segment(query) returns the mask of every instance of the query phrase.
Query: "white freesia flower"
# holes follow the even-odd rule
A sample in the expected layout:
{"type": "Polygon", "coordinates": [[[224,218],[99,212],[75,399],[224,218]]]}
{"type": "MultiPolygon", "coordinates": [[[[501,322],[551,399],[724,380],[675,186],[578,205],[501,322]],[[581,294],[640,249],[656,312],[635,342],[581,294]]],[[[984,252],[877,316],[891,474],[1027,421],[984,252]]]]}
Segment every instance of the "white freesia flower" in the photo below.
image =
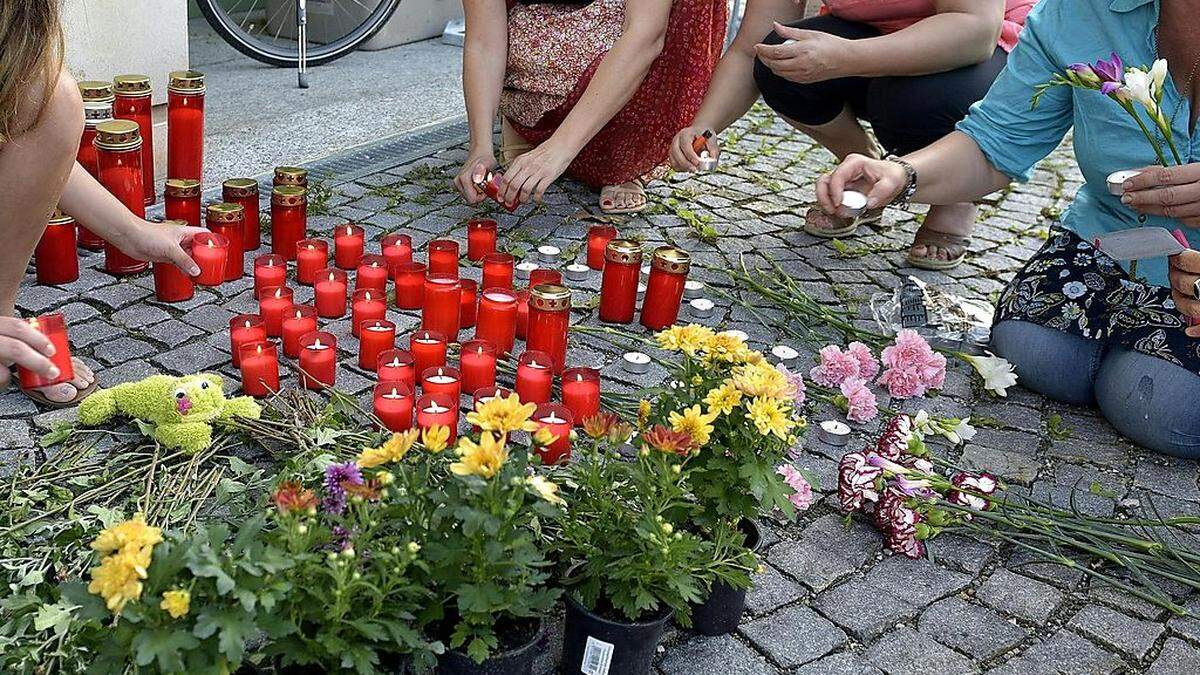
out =
{"type": "Polygon", "coordinates": [[[1141,70],[1137,68],[1130,68],[1125,75],[1125,92],[1134,100],[1144,105],[1153,115],[1157,108],[1157,101],[1154,94],[1154,82],[1150,73],[1141,70]]]}
{"type": "Polygon", "coordinates": [[[954,445],[972,440],[976,434],[976,429],[969,423],[970,417],[959,420],[955,419],[947,420],[949,427],[943,427],[939,430],[941,434],[954,445]]]}
{"type": "Polygon", "coordinates": [[[1018,378],[1011,363],[1005,359],[994,355],[988,352],[989,356],[979,356],[963,355],[963,357],[979,374],[983,378],[985,389],[999,396],[1006,396],[1006,390],[1017,383],[1018,378]]]}
{"type": "Polygon", "coordinates": [[[1156,59],[1149,71],[1149,76],[1153,85],[1153,92],[1156,99],[1161,101],[1165,80],[1168,74],[1168,65],[1166,59],[1156,59]]]}

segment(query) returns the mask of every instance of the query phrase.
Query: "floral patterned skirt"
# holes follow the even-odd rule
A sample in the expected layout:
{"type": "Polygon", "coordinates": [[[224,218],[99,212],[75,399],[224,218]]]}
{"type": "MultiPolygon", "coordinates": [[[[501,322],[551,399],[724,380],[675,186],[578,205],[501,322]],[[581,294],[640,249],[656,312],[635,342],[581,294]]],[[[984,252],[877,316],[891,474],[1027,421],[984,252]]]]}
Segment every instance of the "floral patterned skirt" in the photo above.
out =
{"type": "Polygon", "coordinates": [[[1101,341],[1165,360],[1200,374],[1200,341],[1185,335],[1186,321],[1176,308],[1169,289],[1135,279],[1113,259],[1071,231],[1056,226],[1043,247],[1022,269],[1004,290],[997,303],[996,323],[1006,320],[1026,321],[1088,339],[1101,341]]]}

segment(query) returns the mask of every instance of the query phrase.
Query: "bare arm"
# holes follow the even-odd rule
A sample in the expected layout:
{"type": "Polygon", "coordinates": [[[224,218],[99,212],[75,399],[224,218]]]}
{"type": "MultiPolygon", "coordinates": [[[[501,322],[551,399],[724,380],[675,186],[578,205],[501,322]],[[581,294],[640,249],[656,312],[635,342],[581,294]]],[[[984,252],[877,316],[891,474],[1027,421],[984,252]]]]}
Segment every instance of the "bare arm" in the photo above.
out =
{"type": "Polygon", "coordinates": [[[455,185],[467,202],[473,204],[483,200],[485,195],[475,187],[496,164],[493,142],[493,124],[497,114],[507,61],[507,10],[505,0],[464,0],[463,4],[466,18],[466,34],[463,56],[463,92],[469,127],[470,144],[467,159],[455,180],[455,185]]]}

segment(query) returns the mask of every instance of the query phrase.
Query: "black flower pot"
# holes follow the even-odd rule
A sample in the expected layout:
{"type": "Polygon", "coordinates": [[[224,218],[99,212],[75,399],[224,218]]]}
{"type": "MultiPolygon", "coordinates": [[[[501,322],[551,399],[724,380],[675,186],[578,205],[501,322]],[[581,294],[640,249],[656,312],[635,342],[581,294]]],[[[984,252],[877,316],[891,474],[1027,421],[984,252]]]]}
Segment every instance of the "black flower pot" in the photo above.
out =
{"type": "Polygon", "coordinates": [[[603,668],[597,668],[599,663],[608,662],[607,672],[611,675],[643,675],[651,670],[652,661],[666,624],[672,614],[665,607],[661,614],[644,622],[630,623],[609,620],[584,607],[568,592],[565,596],[566,610],[561,671],[567,675],[578,675],[582,673],[603,672],[603,668]]]}
{"type": "MultiPolygon", "coordinates": [[[[731,633],[736,630],[745,607],[745,602],[748,589],[736,589],[721,581],[715,581],[707,598],[702,603],[692,605],[691,619],[693,624],[692,629],[697,633],[708,636],[715,636],[731,633]]],[[[739,522],[739,527],[746,536],[745,546],[753,551],[757,551],[761,545],[761,533],[756,521],[744,519],[739,522]]]]}
{"type": "Polygon", "coordinates": [[[533,636],[527,643],[510,650],[496,653],[481,663],[477,663],[466,654],[455,650],[448,650],[440,657],[438,671],[442,675],[532,675],[534,662],[538,652],[537,648],[545,634],[545,624],[540,619],[533,636]]]}

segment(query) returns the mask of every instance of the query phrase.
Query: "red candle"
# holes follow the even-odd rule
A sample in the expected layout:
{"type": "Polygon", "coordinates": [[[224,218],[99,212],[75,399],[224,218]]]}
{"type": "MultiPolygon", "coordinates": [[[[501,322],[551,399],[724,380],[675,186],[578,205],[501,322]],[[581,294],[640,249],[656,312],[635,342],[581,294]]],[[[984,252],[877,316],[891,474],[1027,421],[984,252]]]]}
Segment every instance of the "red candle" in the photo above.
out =
{"type": "Polygon", "coordinates": [[[443,334],[430,330],[420,330],[413,333],[410,338],[409,351],[414,359],[414,368],[416,373],[420,373],[430,367],[446,365],[447,342],[443,334]]]}
{"type": "Polygon", "coordinates": [[[530,274],[529,283],[528,287],[532,288],[538,285],[545,284],[562,285],[562,274],[559,270],[555,270],[546,268],[540,268],[533,270],[530,274]]]}
{"type": "MultiPolygon", "coordinates": [[[[99,181],[98,157],[94,141],[97,135],[96,128],[99,123],[113,120],[113,99],[110,83],[95,81],[83,81],[78,83],[83,103],[85,125],[82,132],[80,144],[77,153],[77,162],[99,181]]],[[[103,250],[104,240],[80,225],[79,230],[79,246],[91,250],[103,250]]]]}
{"type": "Polygon", "coordinates": [[[244,273],[244,210],[241,204],[222,203],[210,204],[206,210],[206,223],[210,230],[225,237],[228,242],[228,251],[224,268],[224,280],[233,280],[241,278],[244,273]]]}
{"type": "Polygon", "coordinates": [[[562,377],[562,399],[564,404],[571,412],[575,424],[580,424],[588,418],[598,413],[601,405],[600,388],[600,373],[596,368],[577,367],[564,370],[562,377]]]}
{"type": "Polygon", "coordinates": [[[458,340],[459,323],[461,304],[461,294],[458,277],[446,274],[430,272],[424,282],[422,317],[422,327],[441,333],[446,336],[448,341],[454,342],[458,340]]]}
{"type": "Polygon", "coordinates": [[[282,323],[284,315],[293,308],[293,291],[287,287],[275,287],[273,288],[264,288],[258,295],[260,306],[260,315],[263,319],[267,334],[271,337],[278,337],[282,335],[282,323]]]}
{"type": "MultiPolygon", "coordinates": [[[[163,302],[182,302],[194,297],[194,282],[192,278],[172,263],[166,262],[154,262],[153,270],[156,298],[163,302]]],[[[192,243],[184,244],[184,249],[190,256],[192,253],[192,243]]],[[[183,225],[182,221],[176,221],[179,225],[183,225]]]]}
{"type": "Polygon", "coordinates": [[[495,398],[508,398],[513,392],[507,388],[494,386],[480,388],[473,393],[473,403],[472,410],[478,409],[479,405],[495,398]]]}
{"type": "Polygon", "coordinates": [[[167,219],[184,221],[188,225],[194,227],[201,227],[201,189],[199,180],[183,178],[168,178],[164,190],[164,214],[167,219]]]}
{"type": "Polygon", "coordinates": [[[280,389],[277,347],[272,341],[247,342],[240,346],[240,368],[242,379],[242,390],[245,394],[256,397],[263,397],[271,395],[280,389]]]}
{"type": "Polygon", "coordinates": [[[517,300],[516,331],[516,337],[523,340],[527,339],[528,334],[529,316],[529,290],[521,290],[515,292],[517,300]]]}
{"type": "Polygon", "coordinates": [[[386,315],[386,296],[381,292],[371,289],[361,289],[355,291],[352,297],[351,312],[352,334],[360,337],[361,326],[364,322],[382,320],[386,315]]]}
{"type": "Polygon", "coordinates": [[[241,351],[242,345],[267,341],[267,335],[265,325],[261,317],[256,314],[241,314],[230,319],[230,336],[232,363],[234,367],[240,367],[241,351]]]}
{"type": "Polygon", "coordinates": [[[610,225],[595,225],[589,229],[587,237],[587,264],[591,269],[602,270],[605,265],[605,252],[610,241],[616,238],[618,234],[617,228],[610,225]]]}
{"type": "Polygon", "coordinates": [[[418,427],[423,430],[435,426],[441,426],[446,427],[450,430],[449,443],[453,444],[456,441],[459,409],[457,400],[444,393],[438,394],[425,394],[416,400],[416,419],[418,427]]]}
{"type": "Polygon", "coordinates": [[[400,432],[409,430],[413,423],[414,396],[412,386],[407,382],[387,380],[383,380],[376,385],[373,391],[373,406],[375,415],[386,429],[393,432],[400,432]]]}
{"type": "Polygon", "coordinates": [[[319,316],[325,318],[339,318],[345,315],[347,304],[347,276],[345,272],[336,268],[327,268],[319,272],[314,286],[315,302],[319,316]]]}
{"type": "Polygon", "coordinates": [[[514,258],[510,253],[493,253],[485,256],[483,260],[483,267],[481,288],[485,290],[493,288],[513,288],[514,258]]]}
{"type": "Polygon", "coordinates": [[[337,359],[336,350],[336,338],[333,334],[313,330],[299,338],[299,356],[300,382],[305,389],[317,390],[335,385],[337,359]]]}
{"type": "Polygon", "coordinates": [[[307,190],[303,187],[292,185],[278,185],[273,188],[271,198],[271,240],[273,253],[283,256],[288,260],[294,259],[297,252],[297,243],[307,237],[307,190]]]}
{"type": "Polygon", "coordinates": [[[286,260],[283,256],[275,254],[266,254],[255,257],[253,273],[255,294],[259,294],[265,288],[282,286],[286,285],[286,260]]]}
{"type": "Polygon", "coordinates": [[[543,284],[533,287],[529,294],[528,317],[528,327],[526,348],[530,350],[544,352],[550,356],[554,373],[560,373],[565,365],[571,302],[571,293],[566,287],[550,284],[543,284]]]}
{"type": "Polygon", "coordinates": [[[61,313],[52,313],[27,319],[27,325],[46,336],[55,348],[55,354],[48,358],[59,371],[58,377],[53,378],[45,377],[18,365],[16,371],[23,389],[35,389],[71,381],[75,377],[65,319],[61,313]]]}
{"type": "Polygon", "coordinates": [[[416,383],[416,377],[415,362],[411,354],[406,350],[397,348],[381,352],[378,359],[376,371],[379,381],[400,381],[405,382],[411,387],[415,389],[416,383]]]}
{"type": "MultiPolygon", "coordinates": [[[[115,120],[97,124],[94,144],[97,152],[98,181],[138,218],[145,218],[145,208],[140,151],[142,143],[137,123],[127,120],[115,120]]],[[[138,273],[148,268],[148,263],[132,258],[110,243],[104,242],[106,272],[120,276],[138,273]]]]}
{"type": "Polygon", "coordinates": [[[381,240],[381,253],[388,262],[388,267],[391,278],[396,279],[396,271],[399,266],[412,262],[413,256],[411,236],[403,234],[392,233],[384,236],[381,240]]]}
{"type": "Polygon", "coordinates": [[[50,285],[70,283],[79,279],[79,263],[76,243],[77,235],[77,226],[73,218],[56,210],[50,219],[36,247],[34,259],[38,284],[50,285]]]}
{"type": "Polygon", "coordinates": [[[240,204],[243,208],[245,217],[244,222],[243,243],[246,251],[254,251],[261,247],[260,196],[257,180],[249,178],[231,178],[222,183],[222,197],[224,202],[240,204]]]}
{"type": "Polygon", "coordinates": [[[657,248],[652,258],[652,267],[649,277],[642,309],[641,320],[642,325],[652,330],[662,330],[674,324],[677,320],[685,283],[690,266],[690,255],[685,251],[669,246],[657,248]]]}
{"type": "Polygon", "coordinates": [[[483,181],[477,184],[477,187],[493,200],[504,207],[510,213],[514,212],[519,206],[519,201],[507,202],[503,202],[501,196],[504,189],[503,182],[503,174],[489,172],[485,176],[483,181]]]}
{"type": "Polygon", "coordinates": [[[146,205],[154,204],[156,200],[154,185],[155,181],[154,164],[152,106],[152,90],[149,78],[144,75],[118,75],[113,79],[115,98],[113,105],[113,116],[117,119],[131,120],[138,124],[140,134],[144,141],[142,152],[144,199],[146,205]]]}
{"type": "Polygon", "coordinates": [[[570,434],[573,424],[572,412],[565,405],[554,403],[542,403],[534,412],[533,419],[540,429],[546,429],[555,436],[556,440],[546,447],[539,447],[537,451],[542,460],[543,464],[550,465],[564,463],[570,456],[570,434]]]}
{"type": "Polygon", "coordinates": [[[515,339],[518,307],[518,300],[513,291],[501,288],[493,288],[483,291],[480,300],[475,335],[477,339],[485,340],[494,345],[498,354],[502,356],[512,351],[515,339]]]}
{"type": "Polygon", "coordinates": [[[426,273],[426,265],[418,262],[401,263],[395,270],[395,294],[397,307],[401,309],[417,309],[422,308],[424,299],[424,281],[426,273]]]}
{"type": "Polygon", "coordinates": [[[459,246],[456,241],[444,239],[430,241],[428,249],[428,269],[431,274],[444,274],[456,277],[459,275],[459,246]]]}
{"type": "Polygon", "coordinates": [[[167,176],[174,178],[202,179],[205,87],[204,74],[194,71],[176,71],[169,74],[168,97],[168,127],[167,176]]]}
{"type": "Polygon", "coordinates": [[[334,230],[335,265],[342,269],[351,270],[356,268],[364,252],[364,241],[365,237],[363,228],[348,223],[344,226],[340,226],[334,230]]]}
{"type": "Polygon", "coordinates": [[[356,275],[356,289],[362,289],[367,288],[377,290],[386,295],[389,270],[387,260],[382,255],[368,254],[360,257],[356,275]]]}
{"type": "Polygon", "coordinates": [[[492,219],[472,219],[467,223],[468,243],[467,258],[472,261],[480,261],[487,255],[496,252],[497,234],[497,222],[492,219]]]}
{"type": "Polygon", "coordinates": [[[273,177],[273,186],[290,185],[308,188],[308,172],[305,168],[290,166],[278,166],[274,168],[273,177]]]}
{"type": "Polygon", "coordinates": [[[365,370],[371,370],[377,367],[379,356],[382,352],[395,348],[396,326],[393,322],[383,319],[366,320],[360,324],[359,367],[365,370]]]}
{"type": "Polygon", "coordinates": [[[635,313],[642,255],[640,245],[635,242],[627,240],[613,240],[607,245],[605,263],[602,277],[599,315],[600,321],[612,323],[631,323],[635,313]]]}
{"type": "Polygon", "coordinates": [[[284,355],[290,358],[298,358],[301,353],[301,338],[306,335],[317,330],[317,317],[315,308],[310,305],[294,305],[284,316],[282,323],[282,341],[284,355]]]}
{"type": "Polygon", "coordinates": [[[435,366],[423,370],[421,377],[421,385],[423,393],[428,394],[446,393],[450,397],[457,402],[461,394],[462,382],[460,371],[456,368],[449,366],[435,366]]]}
{"type": "Polygon", "coordinates": [[[298,242],[296,258],[297,262],[296,271],[297,282],[303,285],[312,286],[315,282],[320,272],[328,267],[328,243],[319,239],[305,239],[298,242]]]}
{"type": "Polygon", "coordinates": [[[227,257],[230,253],[230,247],[228,239],[220,234],[209,232],[196,234],[192,239],[191,252],[192,258],[200,268],[200,272],[194,279],[195,283],[206,286],[218,286],[225,280],[226,274],[227,257]]]}
{"type": "Polygon", "coordinates": [[[477,339],[465,342],[461,345],[460,366],[462,377],[462,387],[467,391],[474,391],[486,387],[494,386],[496,378],[497,359],[495,345],[485,340],[477,339]]]}
{"type": "Polygon", "coordinates": [[[466,279],[460,279],[459,283],[460,295],[460,303],[459,320],[460,328],[469,328],[475,326],[477,317],[477,291],[478,285],[474,280],[466,279]]]}
{"type": "Polygon", "coordinates": [[[553,375],[549,356],[543,352],[527,351],[522,354],[518,360],[515,389],[522,403],[544,403],[550,400],[551,395],[553,375]]]}

